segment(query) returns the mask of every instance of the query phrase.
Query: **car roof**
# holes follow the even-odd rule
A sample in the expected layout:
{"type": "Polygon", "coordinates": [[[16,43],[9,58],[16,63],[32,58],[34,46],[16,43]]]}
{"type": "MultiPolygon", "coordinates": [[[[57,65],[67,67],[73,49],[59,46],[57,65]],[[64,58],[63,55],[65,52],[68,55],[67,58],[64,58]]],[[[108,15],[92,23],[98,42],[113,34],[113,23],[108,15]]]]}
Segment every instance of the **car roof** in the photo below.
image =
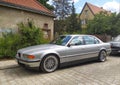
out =
{"type": "Polygon", "coordinates": [[[80,37],[85,36],[91,36],[97,39],[101,42],[103,43],[100,39],[93,35],[81,34],[68,34],[64,35],[60,35],[63,36],[71,36],[73,37],[78,36],[82,36],[80,37]]]}
{"type": "Polygon", "coordinates": [[[64,35],[61,36],[72,36],[74,37],[75,36],[92,36],[94,35],[90,35],[82,34],[68,34],[64,35]]]}

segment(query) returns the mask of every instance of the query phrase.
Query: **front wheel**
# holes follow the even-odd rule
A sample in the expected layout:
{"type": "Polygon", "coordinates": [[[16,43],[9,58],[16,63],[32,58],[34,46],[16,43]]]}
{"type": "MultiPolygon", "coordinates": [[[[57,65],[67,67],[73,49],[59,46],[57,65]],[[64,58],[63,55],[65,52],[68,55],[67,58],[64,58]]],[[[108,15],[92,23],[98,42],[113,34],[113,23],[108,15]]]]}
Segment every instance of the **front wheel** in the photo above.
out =
{"type": "Polygon", "coordinates": [[[49,55],[45,57],[42,61],[40,67],[43,72],[45,72],[49,73],[55,71],[57,68],[59,63],[57,57],[53,55],[49,55]]]}
{"type": "Polygon", "coordinates": [[[99,54],[98,60],[101,62],[102,62],[106,61],[106,57],[107,55],[105,51],[103,49],[99,54]]]}

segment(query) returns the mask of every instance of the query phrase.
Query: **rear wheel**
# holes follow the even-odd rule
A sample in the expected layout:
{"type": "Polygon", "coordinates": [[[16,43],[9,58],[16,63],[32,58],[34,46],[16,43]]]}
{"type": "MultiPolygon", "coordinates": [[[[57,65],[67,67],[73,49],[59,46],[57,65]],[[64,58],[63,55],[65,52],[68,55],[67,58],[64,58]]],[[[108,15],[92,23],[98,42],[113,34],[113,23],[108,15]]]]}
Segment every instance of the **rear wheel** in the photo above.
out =
{"type": "Polygon", "coordinates": [[[102,62],[106,61],[106,57],[107,55],[105,51],[103,49],[99,54],[98,60],[101,62],[102,62]]]}
{"type": "Polygon", "coordinates": [[[43,59],[40,67],[43,72],[47,72],[47,73],[55,71],[57,68],[59,63],[57,57],[53,55],[49,55],[47,56],[43,59]]]}

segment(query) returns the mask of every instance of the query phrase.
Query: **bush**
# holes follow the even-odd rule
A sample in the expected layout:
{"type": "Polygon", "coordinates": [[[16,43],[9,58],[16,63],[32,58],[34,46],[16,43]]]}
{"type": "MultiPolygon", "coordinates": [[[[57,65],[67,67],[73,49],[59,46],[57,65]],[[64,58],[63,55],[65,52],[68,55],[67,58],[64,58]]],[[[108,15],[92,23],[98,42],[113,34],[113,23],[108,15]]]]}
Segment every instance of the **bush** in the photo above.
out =
{"type": "Polygon", "coordinates": [[[43,38],[43,34],[40,28],[36,27],[32,21],[28,21],[28,23],[22,23],[18,24],[20,36],[21,41],[21,45],[24,45],[21,47],[25,47],[35,45],[41,44],[44,39],[43,38]]]}
{"type": "Polygon", "coordinates": [[[0,58],[14,58],[15,55],[18,49],[29,46],[41,44],[48,42],[48,40],[46,40],[43,38],[43,34],[40,28],[36,27],[32,21],[28,21],[28,23],[22,23],[18,24],[19,32],[19,34],[15,34],[11,32],[12,33],[5,33],[4,32],[3,37],[0,38],[0,58]]]}
{"type": "Polygon", "coordinates": [[[20,45],[18,45],[20,41],[19,39],[19,35],[17,34],[9,33],[3,34],[3,37],[0,38],[0,58],[13,58],[15,56],[16,52],[16,51],[19,47],[18,46],[20,45]]]}

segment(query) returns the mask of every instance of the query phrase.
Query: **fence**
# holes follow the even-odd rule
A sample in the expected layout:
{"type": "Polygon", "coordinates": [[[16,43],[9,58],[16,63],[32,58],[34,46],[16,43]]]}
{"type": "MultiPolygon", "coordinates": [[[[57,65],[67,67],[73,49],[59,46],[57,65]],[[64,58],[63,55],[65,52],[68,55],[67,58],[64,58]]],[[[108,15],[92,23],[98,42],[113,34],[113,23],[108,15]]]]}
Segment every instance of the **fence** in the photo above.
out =
{"type": "Polygon", "coordinates": [[[107,42],[112,40],[112,36],[108,35],[93,35],[95,36],[102,40],[103,42],[107,42]]]}

